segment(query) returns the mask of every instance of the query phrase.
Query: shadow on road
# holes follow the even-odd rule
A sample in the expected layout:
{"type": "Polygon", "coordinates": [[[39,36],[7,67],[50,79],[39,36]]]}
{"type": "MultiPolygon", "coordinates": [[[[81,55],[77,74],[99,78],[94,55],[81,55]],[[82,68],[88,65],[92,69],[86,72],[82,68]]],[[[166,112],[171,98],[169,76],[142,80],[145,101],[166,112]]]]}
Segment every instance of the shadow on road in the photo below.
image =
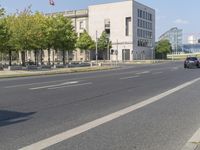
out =
{"type": "Polygon", "coordinates": [[[13,111],[1,110],[0,111],[0,127],[3,126],[5,126],[18,123],[26,121],[32,118],[30,117],[37,112],[31,112],[25,113],[13,111]]]}

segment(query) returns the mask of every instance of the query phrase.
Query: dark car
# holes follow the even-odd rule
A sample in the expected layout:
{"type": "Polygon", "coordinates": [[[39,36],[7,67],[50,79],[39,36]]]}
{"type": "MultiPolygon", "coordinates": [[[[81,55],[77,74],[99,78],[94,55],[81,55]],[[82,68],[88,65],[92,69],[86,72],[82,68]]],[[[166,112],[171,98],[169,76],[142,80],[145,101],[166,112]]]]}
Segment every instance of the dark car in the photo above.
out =
{"type": "Polygon", "coordinates": [[[199,61],[197,57],[187,57],[185,61],[184,62],[184,68],[190,68],[195,67],[199,68],[200,64],[199,65],[199,61]]]}

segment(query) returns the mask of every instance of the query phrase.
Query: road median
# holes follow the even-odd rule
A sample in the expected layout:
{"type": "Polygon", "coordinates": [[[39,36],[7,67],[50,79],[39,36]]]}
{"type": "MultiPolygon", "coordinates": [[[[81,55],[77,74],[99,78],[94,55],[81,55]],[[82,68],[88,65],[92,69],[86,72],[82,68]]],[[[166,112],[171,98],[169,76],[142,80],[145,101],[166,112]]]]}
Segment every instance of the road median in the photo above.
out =
{"type": "Polygon", "coordinates": [[[87,72],[97,71],[106,70],[114,69],[114,67],[106,66],[99,66],[97,67],[86,67],[82,68],[84,67],[74,68],[62,68],[50,70],[36,71],[7,71],[9,70],[0,71],[0,79],[3,78],[9,78],[20,77],[37,76],[52,75],[61,74],[70,73],[87,72]]]}

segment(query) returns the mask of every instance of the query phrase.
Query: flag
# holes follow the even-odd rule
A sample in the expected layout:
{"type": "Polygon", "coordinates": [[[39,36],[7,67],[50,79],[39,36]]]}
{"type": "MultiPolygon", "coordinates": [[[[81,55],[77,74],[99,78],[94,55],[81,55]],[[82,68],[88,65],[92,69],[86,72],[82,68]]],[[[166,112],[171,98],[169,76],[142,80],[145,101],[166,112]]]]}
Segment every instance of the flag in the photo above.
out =
{"type": "Polygon", "coordinates": [[[54,0],[49,0],[49,4],[53,6],[55,5],[54,0]]]}

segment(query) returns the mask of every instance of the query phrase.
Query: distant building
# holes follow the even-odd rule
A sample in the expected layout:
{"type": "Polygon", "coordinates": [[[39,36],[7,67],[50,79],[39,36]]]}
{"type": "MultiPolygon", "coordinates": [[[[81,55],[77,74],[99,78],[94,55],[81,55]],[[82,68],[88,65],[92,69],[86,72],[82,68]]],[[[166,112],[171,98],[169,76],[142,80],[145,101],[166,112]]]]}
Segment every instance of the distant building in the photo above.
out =
{"type": "Polygon", "coordinates": [[[198,42],[197,38],[193,35],[189,35],[191,36],[188,36],[187,43],[190,44],[197,44],[198,42]]]}
{"type": "Polygon", "coordinates": [[[174,52],[178,52],[182,51],[182,29],[177,29],[179,28],[176,27],[172,28],[163,34],[159,37],[159,40],[163,40],[165,39],[169,40],[170,44],[171,42],[172,47],[172,51],[174,52]]]}
{"type": "Polygon", "coordinates": [[[187,53],[196,53],[200,52],[200,43],[195,43],[197,44],[183,44],[183,51],[187,53]]]}
{"type": "Polygon", "coordinates": [[[117,60],[121,61],[123,60],[146,59],[150,59],[154,56],[152,55],[153,51],[153,47],[155,43],[155,10],[149,7],[135,1],[129,0],[125,1],[104,4],[89,6],[89,33],[95,40],[97,31],[99,37],[102,31],[106,31],[108,35],[109,40],[112,41],[112,50],[116,52],[110,55],[110,60],[117,60]]]}
{"type": "MultiPolygon", "coordinates": [[[[79,37],[84,30],[86,30],[92,38],[95,42],[97,37],[98,39],[104,30],[107,34],[108,39],[112,42],[112,49],[106,52],[106,59],[117,60],[121,61],[125,60],[144,59],[152,59],[153,55],[153,48],[155,44],[155,10],[147,6],[132,0],[126,0],[122,1],[116,2],[89,6],[88,9],[59,12],[52,13],[46,15],[62,14],[67,17],[71,18],[76,31],[79,37]]],[[[95,50],[91,53],[87,54],[84,50],[83,52],[78,49],[69,54],[66,54],[66,58],[75,61],[87,61],[95,58],[95,50]]],[[[50,56],[51,62],[57,62],[62,61],[62,52],[52,50],[50,56]]],[[[48,55],[47,51],[44,51],[44,54],[40,54],[43,58],[44,62],[48,62],[48,55]]],[[[32,51],[27,54],[27,59],[34,60],[34,55],[32,51]]],[[[98,57],[102,54],[98,51],[98,57]]]]}

